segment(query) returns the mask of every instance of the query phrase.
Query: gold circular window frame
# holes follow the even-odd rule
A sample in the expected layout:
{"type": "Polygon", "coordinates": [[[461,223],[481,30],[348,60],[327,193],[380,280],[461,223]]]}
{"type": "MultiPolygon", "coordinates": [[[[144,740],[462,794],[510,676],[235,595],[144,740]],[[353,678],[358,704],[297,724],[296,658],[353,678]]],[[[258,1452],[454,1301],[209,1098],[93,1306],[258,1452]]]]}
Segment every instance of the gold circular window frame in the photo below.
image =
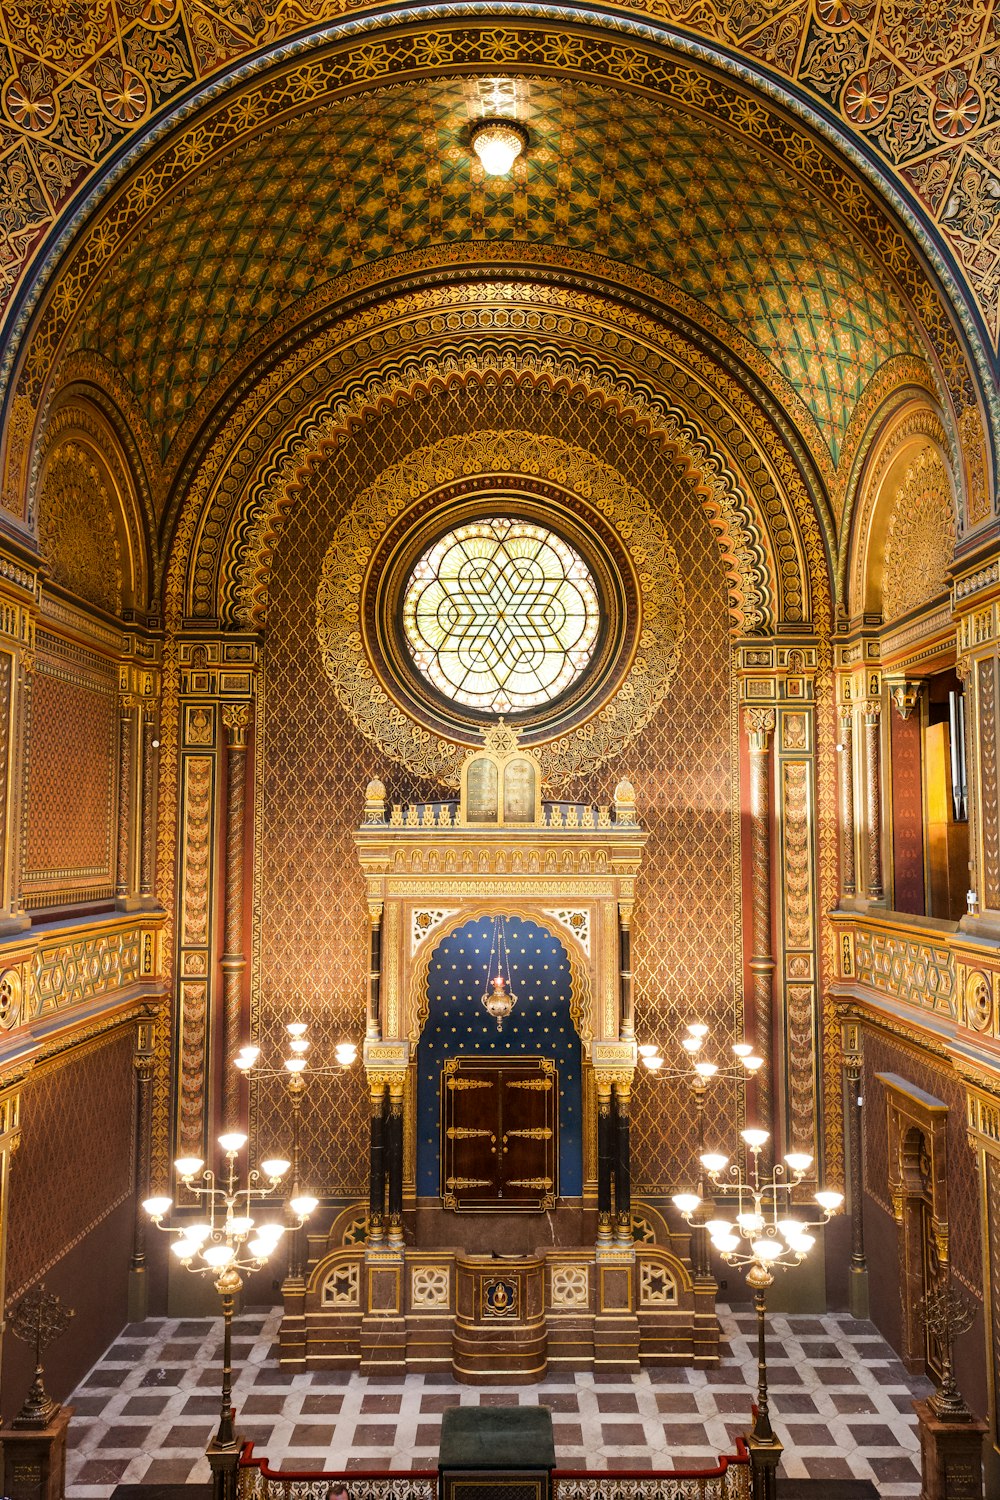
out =
{"type": "Polygon", "coordinates": [[[540,484],[525,477],[500,484],[494,476],[471,476],[428,495],[408,511],[399,526],[392,527],[372,555],[366,579],[361,618],[364,649],[385,689],[404,710],[412,713],[431,733],[447,735],[468,746],[480,743],[483,730],[498,716],[451,699],[429,681],[415,664],[402,625],[403,596],[417,560],[442,536],[462,525],[497,516],[506,516],[551,530],[580,556],[590,573],[600,602],[601,617],[594,649],[586,666],[564,689],[542,704],[509,712],[503,718],[521,731],[522,743],[534,748],[569,732],[593,714],[618,687],[634,657],[641,629],[640,590],[627,552],[599,514],[581,515],[580,501],[549,482],[540,484]]]}
{"type": "Polygon", "coordinates": [[[550,788],[599,768],[635,739],[660,707],[676,674],[684,632],[683,594],[676,552],[646,496],[609,465],[562,439],[520,431],[488,431],[447,437],[394,464],[358,497],[334,533],[324,559],[316,600],[317,634],[324,668],[346,713],[366,739],[413,774],[455,786],[466,749],[480,742],[486,720],[478,714],[446,722],[434,716],[428,693],[411,691],[416,671],[400,674],[384,624],[391,617],[393,580],[405,580],[407,557],[483,503],[495,514],[501,494],[512,497],[508,509],[566,533],[569,541],[592,532],[582,553],[588,564],[597,561],[599,591],[620,572],[620,593],[608,588],[609,618],[599,669],[586,673],[575,701],[552,700],[553,722],[547,725],[541,715],[525,726],[550,788]],[[539,486],[549,486],[556,503],[537,494],[539,486]],[[640,619],[625,618],[630,599],[640,619]]]}

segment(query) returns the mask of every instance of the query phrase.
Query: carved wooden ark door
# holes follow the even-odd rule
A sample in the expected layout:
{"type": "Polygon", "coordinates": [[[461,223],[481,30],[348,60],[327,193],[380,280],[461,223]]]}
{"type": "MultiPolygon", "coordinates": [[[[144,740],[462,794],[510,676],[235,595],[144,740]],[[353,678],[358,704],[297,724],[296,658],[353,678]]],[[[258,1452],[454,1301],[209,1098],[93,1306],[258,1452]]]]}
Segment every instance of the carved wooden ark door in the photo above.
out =
{"type": "Polygon", "coordinates": [[[443,1070],[441,1163],[443,1205],[461,1211],[553,1209],[558,1190],[557,1167],[558,1077],[551,1059],[517,1058],[500,1062],[483,1058],[452,1058],[443,1070]]]}

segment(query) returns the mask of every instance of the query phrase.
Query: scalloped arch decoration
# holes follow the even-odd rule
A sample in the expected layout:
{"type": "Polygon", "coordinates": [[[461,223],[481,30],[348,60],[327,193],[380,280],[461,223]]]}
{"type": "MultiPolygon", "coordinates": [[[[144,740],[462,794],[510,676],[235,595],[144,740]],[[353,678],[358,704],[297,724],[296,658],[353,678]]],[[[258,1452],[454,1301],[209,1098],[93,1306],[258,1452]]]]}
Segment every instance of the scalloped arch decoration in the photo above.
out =
{"type": "Polygon", "coordinates": [[[242,535],[230,540],[230,571],[219,613],[245,628],[260,629],[266,621],[270,570],[286,514],[308,474],[325,453],[363,428],[367,417],[423,393],[468,387],[469,383],[506,380],[581,393],[588,401],[596,398],[620,412],[624,418],[661,441],[694,484],[717,536],[727,573],[734,630],[756,634],[774,625],[776,589],[771,558],[763,545],[753,512],[734,474],[709,441],[679,409],[634,387],[623,375],[613,383],[591,370],[579,369],[569,358],[558,365],[526,357],[520,363],[492,362],[479,351],[463,360],[423,361],[386,376],[374,376],[346,397],[339,392],[302,416],[281,447],[270,458],[255,487],[254,509],[243,517],[242,535]]]}

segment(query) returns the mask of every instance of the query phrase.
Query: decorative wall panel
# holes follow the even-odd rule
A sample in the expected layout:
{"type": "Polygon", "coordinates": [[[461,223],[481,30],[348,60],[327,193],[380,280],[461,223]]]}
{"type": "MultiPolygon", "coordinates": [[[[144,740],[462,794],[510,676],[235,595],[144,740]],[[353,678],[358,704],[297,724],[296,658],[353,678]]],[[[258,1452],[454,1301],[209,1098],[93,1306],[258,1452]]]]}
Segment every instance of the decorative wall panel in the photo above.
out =
{"type": "Polygon", "coordinates": [[[780,807],[779,890],[780,894],[784,1053],[787,1101],[786,1138],[794,1149],[804,1149],[818,1159],[820,1142],[816,1107],[819,1079],[817,1036],[816,936],[814,875],[815,863],[815,780],[811,754],[815,740],[812,707],[781,711],[776,742],[780,807]]]}
{"type": "Polygon", "coordinates": [[[983,1267],[980,1237],[980,1192],[977,1162],[966,1130],[966,1097],[964,1087],[950,1069],[936,1066],[924,1052],[864,1027],[863,1032],[864,1060],[864,1088],[865,1192],[892,1216],[888,1185],[890,1179],[885,1094],[883,1086],[875,1077],[876,1073],[895,1073],[948,1105],[947,1140],[949,1241],[954,1275],[981,1301],[983,1294],[983,1267]]]}
{"type": "Polygon", "coordinates": [[[985,1189],[984,1197],[986,1241],[989,1247],[989,1296],[987,1337],[993,1430],[990,1437],[995,1447],[1000,1447],[1000,1357],[1000,1157],[990,1150],[982,1154],[985,1189]]]}
{"type": "MultiPolygon", "coordinates": [[[[180,834],[180,954],[176,1138],[179,1149],[201,1155],[205,1144],[207,1089],[210,1052],[210,999],[212,991],[212,888],[213,871],[216,864],[214,841],[217,768],[214,753],[185,753],[182,758],[182,818],[180,834]]],[[[211,747],[217,728],[215,708],[186,708],[185,731],[187,742],[211,747]]]]}
{"type": "Polygon", "coordinates": [[[129,1196],[133,1186],[134,1034],[130,1026],[72,1052],[25,1083],[22,1098],[22,1138],[11,1175],[6,1300],[11,1305],[129,1196]]]}
{"type": "Polygon", "coordinates": [[[1000,797],[998,793],[997,744],[997,663],[994,655],[978,660],[976,667],[976,700],[978,740],[979,806],[981,824],[982,858],[980,904],[990,910],[1000,909],[1000,797]]]}
{"type": "Polygon", "coordinates": [[[853,947],[854,975],[858,981],[883,994],[897,998],[919,1007],[957,1018],[959,1001],[957,989],[954,956],[949,949],[906,937],[880,927],[867,928],[859,924],[855,929],[853,947]]]}
{"type": "Polygon", "coordinates": [[[113,665],[79,648],[67,646],[39,633],[38,654],[31,684],[25,756],[25,827],[22,880],[26,906],[38,906],[109,896],[113,893],[115,814],[118,737],[117,680],[113,665]]]}
{"type": "MultiPolygon", "coordinates": [[[[678,1053],[685,1022],[697,1013],[727,1037],[741,1025],[736,973],[739,960],[738,843],[732,748],[736,728],[731,691],[725,568],[699,502],[658,446],[607,410],[583,409],[569,394],[496,387],[434,395],[386,412],[317,462],[287,520],[271,578],[261,717],[263,745],[258,760],[258,848],[269,852],[258,864],[255,920],[254,1022],[262,1046],[276,1054],[284,1023],[300,1010],[311,1020],[314,1057],[330,1058],[336,1039],[362,1039],[367,961],[367,912],[351,834],[361,818],[368,775],[383,777],[388,801],[433,800],[437,786],[414,784],[392,762],[382,761],[346,720],[319,659],[314,602],[328,540],[348,505],[385,467],[453,430],[483,429],[545,431],[600,455],[650,497],[676,550],[685,599],[688,637],[668,699],[621,764],[560,790],[567,800],[608,804],[623,772],[635,783],[639,816],[649,833],[633,923],[637,1029],[678,1053]]],[[[361,1193],[367,1156],[367,1103],[362,1077],[350,1073],[312,1091],[303,1121],[303,1160],[312,1187],[361,1193]]],[[[632,1101],[633,1154],[637,1181],[666,1189],[690,1172],[695,1122],[689,1090],[639,1080],[632,1101]]],[[[262,1147],[277,1146],[287,1132],[282,1091],[259,1090],[253,1115],[262,1147]]],[[[721,1086],[709,1108],[709,1130],[735,1106],[721,1086]]]]}
{"type": "Polygon", "coordinates": [[[889,717],[891,744],[890,766],[892,799],[893,885],[893,906],[895,910],[919,914],[925,910],[924,893],[923,804],[921,766],[921,732],[919,712],[912,713],[905,722],[893,708],[889,717]]]}
{"type": "Polygon", "coordinates": [[[882,614],[886,622],[894,621],[946,592],[955,543],[955,507],[949,478],[942,458],[935,447],[927,445],[920,452],[903,477],[888,520],[884,544],[882,586],[882,614]]]}
{"type": "Polygon", "coordinates": [[[46,460],[39,510],[39,545],[53,581],[112,614],[120,615],[123,599],[123,579],[120,549],[117,537],[117,497],[112,498],[114,482],[94,448],[72,435],[60,443],[46,460]]]}

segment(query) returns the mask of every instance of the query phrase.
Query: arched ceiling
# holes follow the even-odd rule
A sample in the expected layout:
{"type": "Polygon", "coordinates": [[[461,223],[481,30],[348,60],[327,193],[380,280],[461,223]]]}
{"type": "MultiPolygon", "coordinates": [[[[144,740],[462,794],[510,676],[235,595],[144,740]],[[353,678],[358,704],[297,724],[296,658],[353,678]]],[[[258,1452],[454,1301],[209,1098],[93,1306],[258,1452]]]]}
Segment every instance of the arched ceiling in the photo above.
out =
{"type": "Polygon", "coordinates": [[[720,124],[647,99],[571,80],[518,79],[518,115],[530,126],[529,156],[512,181],[484,178],[467,145],[468,122],[482,114],[483,82],[447,78],[417,81],[313,107],[262,132],[254,132],[201,166],[134,231],[87,300],[68,345],[98,355],[113,366],[142,410],[162,459],[198,394],[247,340],[322,284],[362,264],[404,251],[469,242],[538,244],[592,251],[659,276],[727,320],[796,391],[812,414],[835,463],[855,404],[880,367],[893,357],[923,353],[926,347],[898,289],[845,219],[788,169],[720,124]]]}
{"type": "MultiPolygon", "coordinates": [[[[446,25],[379,30],[290,57],[270,71],[249,72],[196,110],[192,105],[111,180],[87,220],[80,219],[27,322],[12,382],[0,498],[7,513],[29,523],[52,398],[73,384],[118,413],[122,444],[143,454],[136,486],[151,495],[162,534],[155,546],[162,563],[185,495],[218,483],[197,471],[210,447],[244,473],[238,412],[250,394],[292,418],[292,382],[331,357],[352,314],[400,292],[416,310],[446,287],[484,288],[506,278],[504,302],[560,285],[603,299],[601,342],[610,379],[621,369],[614,330],[639,315],[680,327],[704,399],[724,380],[750,393],[811,493],[831,557],[849,475],[884,402],[905,389],[923,389],[941,411],[954,464],[963,448],[970,525],[989,514],[988,469],[976,384],[953,312],[914,243],[842,157],[758,93],[646,42],[610,47],[599,30],[524,19],[498,29],[476,29],[459,16],[446,25]],[[530,147],[509,180],[485,179],[469,147],[469,123],[492,113],[514,113],[530,127],[530,147]],[[979,459],[977,488],[969,483],[971,452],[979,459]]],[[[566,333],[537,345],[557,363],[566,349],[566,333]]],[[[363,369],[369,339],[355,336],[363,369]]]]}
{"type": "MultiPolygon", "coordinates": [[[[1000,96],[1000,8],[991,0],[762,0],[649,0],[630,9],[764,69],[836,117],[841,128],[915,198],[962,270],[997,347],[1000,250],[997,182],[1000,96]]],[[[164,107],[243,57],[365,9],[346,0],[260,0],[226,6],[191,0],[7,0],[0,40],[0,200],[0,295],[8,302],[41,239],[75,192],[164,107]]]]}

